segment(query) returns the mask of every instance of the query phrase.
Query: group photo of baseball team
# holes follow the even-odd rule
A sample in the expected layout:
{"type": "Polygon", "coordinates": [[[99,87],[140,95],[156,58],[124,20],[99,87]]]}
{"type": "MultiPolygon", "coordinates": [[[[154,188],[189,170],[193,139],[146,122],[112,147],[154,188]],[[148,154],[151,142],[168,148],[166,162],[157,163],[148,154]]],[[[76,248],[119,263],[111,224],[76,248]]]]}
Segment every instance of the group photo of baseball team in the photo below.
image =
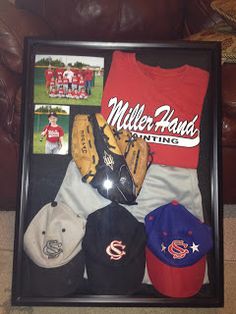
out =
{"type": "Polygon", "coordinates": [[[103,86],[104,58],[87,56],[49,55],[36,55],[35,59],[34,76],[34,103],[65,104],[99,105],[101,101],[103,86]]]}

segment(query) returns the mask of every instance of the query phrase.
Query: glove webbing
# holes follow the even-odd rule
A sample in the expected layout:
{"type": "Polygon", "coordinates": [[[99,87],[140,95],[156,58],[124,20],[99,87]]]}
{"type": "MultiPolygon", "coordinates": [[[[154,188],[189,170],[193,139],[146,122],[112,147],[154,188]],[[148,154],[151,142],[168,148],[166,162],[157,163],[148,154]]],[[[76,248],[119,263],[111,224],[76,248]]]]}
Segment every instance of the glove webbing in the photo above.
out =
{"type": "Polygon", "coordinates": [[[105,123],[103,127],[100,127],[101,130],[103,134],[104,138],[105,141],[108,146],[108,148],[112,148],[115,149],[115,146],[112,146],[109,142],[109,137],[105,134],[104,130],[107,125],[109,128],[108,124],[105,123]]]}

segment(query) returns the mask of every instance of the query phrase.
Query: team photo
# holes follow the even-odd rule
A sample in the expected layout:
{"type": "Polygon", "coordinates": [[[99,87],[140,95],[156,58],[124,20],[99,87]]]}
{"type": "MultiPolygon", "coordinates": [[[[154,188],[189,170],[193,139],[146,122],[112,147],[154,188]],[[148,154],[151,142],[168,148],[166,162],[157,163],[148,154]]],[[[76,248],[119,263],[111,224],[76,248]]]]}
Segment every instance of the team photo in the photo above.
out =
{"type": "Polygon", "coordinates": [[[100,105],[102,95],[103,85],[104,58],[87,56],[49,55],[36,55],[35,59],[34,76],[34,102],[39,103],[81,105],[100,105]]]}

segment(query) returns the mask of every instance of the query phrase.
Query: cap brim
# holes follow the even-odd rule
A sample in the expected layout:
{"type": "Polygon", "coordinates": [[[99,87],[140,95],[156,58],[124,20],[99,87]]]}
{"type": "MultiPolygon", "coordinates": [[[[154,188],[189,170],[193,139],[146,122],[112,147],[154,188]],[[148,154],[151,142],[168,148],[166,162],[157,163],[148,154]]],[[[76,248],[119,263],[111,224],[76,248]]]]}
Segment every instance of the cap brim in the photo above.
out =
{"type": "Polygon", "coordinates": [[[145,254],[134,259],[128,264],[124,264],[118,267],[110,267],[107,265],[102,264],[95,260],[86,257],[86,267],[88,278],[89,287],[93,293],[98,294],[109,294],[123,295],[132,294],[141,288],[145,267],[145,254]]]}
{"type": "Polygon", "coordinates": [[[202,286],[204,279],[206,263],[206,256],[202,257],[199,261],[194,264],[190,266],[182,267],[176,267],[170,266],[164,263],[153,254],[150,249],[146,248],[146,257],[148,273],[151,281],[156,290],[162,294],[166,296],[179,298],[183,298],[190,297],[198,293],[202,286]]]}
{"type": "Polygon", "coordinates": [[[31,288],[27,289],[29,293],[35,296],[45,296],[56,297],[65,296],[71,294],[75,292],[83,286],[84,282],[83,278],[85,266],[84,259],[84,255],[81,250],[71,261],[64,265],[59,267],[53,268],[45,268],[37,266],[30,258],[25,255],[26,259],[27,271],[28,282],[25,283],[31,288]]]}

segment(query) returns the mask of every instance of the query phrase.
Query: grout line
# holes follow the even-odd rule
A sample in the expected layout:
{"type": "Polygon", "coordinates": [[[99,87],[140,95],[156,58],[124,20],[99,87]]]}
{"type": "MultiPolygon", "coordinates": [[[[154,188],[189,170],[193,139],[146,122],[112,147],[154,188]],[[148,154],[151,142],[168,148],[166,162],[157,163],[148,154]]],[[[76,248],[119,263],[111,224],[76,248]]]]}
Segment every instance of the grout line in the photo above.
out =
{"type": "Polygon", "coordinates": [[[0,248],[0,252],[3,252],[1,251],[5,252],[9,252],[13,253],[13,249],[8,249],[0,248]]]}

